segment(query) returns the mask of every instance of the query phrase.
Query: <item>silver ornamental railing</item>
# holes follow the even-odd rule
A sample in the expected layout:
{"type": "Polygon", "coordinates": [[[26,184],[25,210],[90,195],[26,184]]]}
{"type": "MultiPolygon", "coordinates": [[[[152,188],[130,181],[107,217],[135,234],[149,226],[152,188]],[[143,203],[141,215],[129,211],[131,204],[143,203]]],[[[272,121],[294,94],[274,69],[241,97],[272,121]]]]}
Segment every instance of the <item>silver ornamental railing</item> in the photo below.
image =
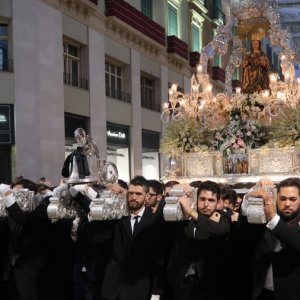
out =
{"type": "MultiPolygon", "coordinates": [[[[114,193],[109,190],[104,190],[99,193],[99,197],[95,198],[90,198],[90,196],[83,192],[86,197],[91,200],[89,216],[89,220],[92,221],[110,220],[119,219],[124,216],[128,216],[129,212],[127,204],[126,193],[114,193]]],[[[80,213],[80,208],[77,202],[73,198],[67,189],[60,197],[54,197],[50,198],[50,203],[47,209],[48,217],[53,220],[64,218],[76,218],[80,213]]]]}
{"type": "MultiPolygon", "coordinates": [[[[179,198],[187,195],[183,188],[179,187],[174,187],[169,191],[169,196],[165,198],[165,203],[166,203],[163,210],[164,219],[167,221],[181,221],[187,219],[184,214],[182,210],[181,205],[179,201],[179,198]]],[[[191,207],[196,210],[197,202],[197,189],[193,188],[191,195],[188,195],[191,203],[191,207]]]]}
{"type": "MultiPolygon", "coordinates": [[[[17,203],[21,209],[25,212],[28,212],[33,210],[33,198],[34,192],[27,189],[20,189],[20,190],[13,192],[17,203]]],[[[5,205],[4,196],[1,192],[0,194],[0,218],[3,218],[8,216],[8,212],[5,205]]]]}

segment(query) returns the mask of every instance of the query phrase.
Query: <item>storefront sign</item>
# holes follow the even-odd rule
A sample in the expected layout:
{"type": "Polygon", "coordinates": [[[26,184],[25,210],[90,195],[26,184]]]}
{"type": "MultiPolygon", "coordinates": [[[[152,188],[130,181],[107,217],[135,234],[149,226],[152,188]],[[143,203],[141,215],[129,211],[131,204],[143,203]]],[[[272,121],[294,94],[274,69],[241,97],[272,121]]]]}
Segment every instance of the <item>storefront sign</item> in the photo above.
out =
{"type": "Polygon", "coordinates": [[[129,145],[129,127],[116,124],[108,123],[107,126],[107,143],[108,145],[123,146],[128,147],[129,145]]]}
{"type": "Polygon", "coordinates": [[[6,105],[2,104],[4,105],[0,105],[0,144],[12,144],[14,143],[14,139],[13,112],[13,106],[11,105],[6,105]]]}
{"type": "Polygon", "coordinates": [[[123,132],[119,132],[121,131],[116,132],[109,130],[108,129],[107,134],[109,137],[113,137],[119,139],[126,139],[126,134],[123,132]]]}
{"type": "Polygon", "coordinates": [[[7,123],[8,121],[7,117],[4,115],[0,115],[0,123],[7,123]]]}

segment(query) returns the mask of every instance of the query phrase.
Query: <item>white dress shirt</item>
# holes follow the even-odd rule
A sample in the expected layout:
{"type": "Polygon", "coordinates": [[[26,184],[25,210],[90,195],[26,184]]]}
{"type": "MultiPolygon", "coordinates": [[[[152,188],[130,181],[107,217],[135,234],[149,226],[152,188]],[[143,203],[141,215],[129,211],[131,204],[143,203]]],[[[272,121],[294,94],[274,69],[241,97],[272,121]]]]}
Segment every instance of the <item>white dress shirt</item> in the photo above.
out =
{"type": "Polygon", "coordinates": [[[134,215],[135,214],[131,214],[131,220],[130,218],[131,224],[131,228],[133,233],[133,231],[135,221],[135,217],[138,216],[139,216],[138,220],[138,224],[139,223],[143,215],[145,210],[145,206],[143,206],[143,207],[138,214],[134,215]]]}
{"type": "MultiPolygon", "coordinates": [[[[270,264],[269,268],[268,268],[266,276],[265,281],[264,287],[269,290],[274,291],[273,273],[273,271],[272,264],[270,264]]],[[[279,215],[276,214],[266,225],[268,229],[273,230],[276,226],[278,223],[280,219],[279,215]]],[[[277,245],[276,248],[273,250],[276,252],[277,245]]]]}

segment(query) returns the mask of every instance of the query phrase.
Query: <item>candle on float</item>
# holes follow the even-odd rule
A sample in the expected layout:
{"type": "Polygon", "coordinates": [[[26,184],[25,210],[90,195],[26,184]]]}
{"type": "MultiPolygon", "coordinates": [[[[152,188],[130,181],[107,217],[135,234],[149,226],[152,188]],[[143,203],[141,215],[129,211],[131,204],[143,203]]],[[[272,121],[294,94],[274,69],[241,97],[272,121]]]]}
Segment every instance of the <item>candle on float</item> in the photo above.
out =
{"type": "Polygon", "coordinates": [[[169,107],[169,103],[163,103],[163,111],[168,111],[169,107]]]}
{"type": "Polygon", "coordinates": [[[277,74],[273,73],[271,73],[269,77],[270,78],[270,82],[273,83],[277,82],[277,74]]]}
{"type": "Polygon", "coordinates": [[[203,69],[203,66],[199,64],[197,67],[197,73],[202,73],[203,69]]]}
{"type": "Polygon", "coordinates": [[[262,93],[261,92],[263,98],[268,98],[270,94],[269,90],[263,90],[262,93]]]}
{"type": "Polygon", "coordinates": [[[207,92],[211,92],[213,88],[212,84],[208,84],[205,89],[207,92]]]}

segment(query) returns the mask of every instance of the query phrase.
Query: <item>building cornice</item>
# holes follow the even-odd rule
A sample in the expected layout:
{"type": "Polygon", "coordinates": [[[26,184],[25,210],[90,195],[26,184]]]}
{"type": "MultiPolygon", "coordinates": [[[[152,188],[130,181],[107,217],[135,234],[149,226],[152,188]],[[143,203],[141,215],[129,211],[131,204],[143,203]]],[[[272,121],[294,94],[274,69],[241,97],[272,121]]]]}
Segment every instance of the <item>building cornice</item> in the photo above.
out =
{"type": "Polygon", "coordinates": [[[191,22],[195,23],[196,24],[200,27],[202,27],[205,20],[205,18],[200,15],[196,10],[192,8],[193,9],[190,9],[191,22]]]}
{"type": "Polygon", "coordinates": [[[180,7],[183,0],[168,0],[168,3],[172,4],[174,6],[178,9],[180,7]]]}
{"type": "Polygon", "coordinates": [[[51,6],[59,10],[63,13],[67,15],[71,16],[75,19],[80,20],[84,22],[86,22],[90,16],[96,12],[98,8],[98,6],[88,0],[41,0],[41,1],[46,3],[51,6]]]}
{"type": "Polygon", "coordinates": [[[106,33],[110,36],[114,37],[115,40],[120,41],[131,47],[137,48],[140,52],[151,56],[158,57],[161,51],[165,51],[165,47],[154,41],[133,28],[128,26],[126,23],[115,17],[111,16],[112,17],[106,17],[106,33]]]}
{"type": "Polygon", "coordinates": [[[130,47],[140,52],[143,56],[154,59],[161,64],[165,65],[169,68],[175,71],[179,71],[186,76],[191,76],[191,68],[186,60],[185,60],[176,54],[171,53],[167,53],[167,48],[135,29],[116,17],[112,16],[108,17],[102,15],[96,10],[89,10],[79,9],[73,5],[67,5],[64,1],[66,0],[41,0],[60,11],[64,14],[84,24],[93,28],[107,37],[120,43],[128,47],[130,47]]]}
{"type": "Polygon", "coordinates": [[[209,13],[208,12],[208,10],[204,5],[204,1],[202,0],[190,0],[190,3],[197,7],[197,8],[205,14],[209,13]]]}

